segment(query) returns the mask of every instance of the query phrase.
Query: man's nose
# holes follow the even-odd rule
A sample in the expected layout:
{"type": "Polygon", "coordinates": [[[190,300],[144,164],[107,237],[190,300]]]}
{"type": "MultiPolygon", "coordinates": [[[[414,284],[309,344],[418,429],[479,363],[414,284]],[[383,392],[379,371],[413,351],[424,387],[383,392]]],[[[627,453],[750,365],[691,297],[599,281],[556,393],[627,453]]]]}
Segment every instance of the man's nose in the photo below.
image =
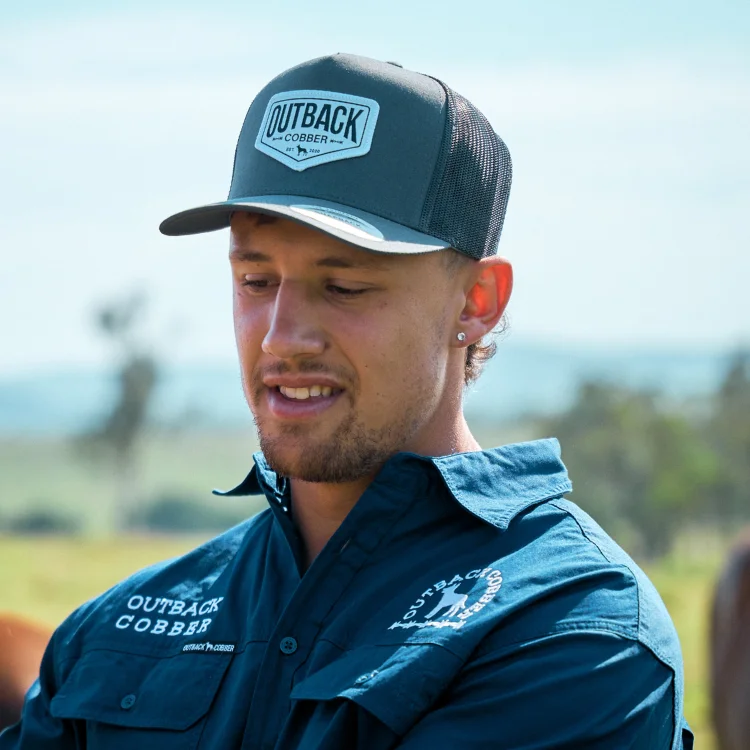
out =
{"type": "Polygon", "coordinates": [[[282,282],[278,289],[271,309],[267,332],[262,343],[262,351],[280,359],[290,359],[320,355],[325,350],[325,338],[308,292],[303,285],[290,282],[282,282]]]}

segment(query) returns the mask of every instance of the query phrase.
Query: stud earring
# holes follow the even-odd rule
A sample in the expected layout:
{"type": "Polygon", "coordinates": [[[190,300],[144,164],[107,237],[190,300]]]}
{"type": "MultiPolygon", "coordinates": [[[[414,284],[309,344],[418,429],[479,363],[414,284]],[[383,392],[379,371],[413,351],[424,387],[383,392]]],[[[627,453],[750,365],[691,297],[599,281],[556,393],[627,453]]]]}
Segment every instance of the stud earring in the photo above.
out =
{"type": "Polygon", "coordinates": [[[463,342],[465,340],[466,336],[467,335],[463,332],[459,332],[456,337],[459,341],[463,342]]]}

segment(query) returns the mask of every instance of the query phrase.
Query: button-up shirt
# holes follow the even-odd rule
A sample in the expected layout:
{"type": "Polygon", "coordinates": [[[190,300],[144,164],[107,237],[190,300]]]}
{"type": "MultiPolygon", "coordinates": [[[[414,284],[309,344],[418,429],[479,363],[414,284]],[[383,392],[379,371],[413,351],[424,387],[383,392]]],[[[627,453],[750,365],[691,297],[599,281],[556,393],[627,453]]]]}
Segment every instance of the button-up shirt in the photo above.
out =
{"type": "Polygon", "coordinates": [[[563,497],[572,489],[556,441],[551,439],[438,458],[396,453],[384,466],[307,571],[288,482],[274,474],[259,453],[253,471],[228,495],[265,494],[270,508],[180,558],[146,568],[75,611],[57,630],[43,659],[40,678],[28,694],[22,721],[0,736],[0,750],[177,750],[388,750],[578,748],[672,750],[692,747],[692,735],[683,720],[683,668],[677,635],[660,597],[642,572],[584,511],[563,497]]]}

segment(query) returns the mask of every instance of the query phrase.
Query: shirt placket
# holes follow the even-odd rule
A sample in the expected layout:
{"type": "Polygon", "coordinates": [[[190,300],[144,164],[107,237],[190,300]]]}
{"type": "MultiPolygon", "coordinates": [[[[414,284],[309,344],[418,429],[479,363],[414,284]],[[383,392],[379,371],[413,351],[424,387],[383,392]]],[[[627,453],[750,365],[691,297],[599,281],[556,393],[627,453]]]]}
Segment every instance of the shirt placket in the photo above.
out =
{"type": "Polygon", "coordinates": [[[358,572],[374,551],[382,544],[397,521],[407,510],[417,490],[417,482],[397,483],[381,480],[371,485],[303,577],[273,631],[261,665],[243,739],[242,750],[272,750],[290,710],[290,697],[295,673],[309,656],[328,614],[354,580],[358,572]]]}

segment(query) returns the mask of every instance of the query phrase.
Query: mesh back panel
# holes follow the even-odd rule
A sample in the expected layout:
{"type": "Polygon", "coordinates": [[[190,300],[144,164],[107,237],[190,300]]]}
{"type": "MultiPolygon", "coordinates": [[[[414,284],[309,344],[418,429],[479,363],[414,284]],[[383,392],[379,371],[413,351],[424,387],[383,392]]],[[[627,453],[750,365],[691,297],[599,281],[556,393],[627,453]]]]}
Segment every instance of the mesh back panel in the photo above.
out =
{"type": "Polygon", "coordinates": [[[446,91],[447,101],[446,130],[441,151],[427,196],[420,224],[421,231],[450,243],[452,247],[478,259],[492,255],[496,252],[509,196],[512,173],[511,159],[506,145],[494,132],[486,118],[467,100],[439,81],[446,91]]]}

